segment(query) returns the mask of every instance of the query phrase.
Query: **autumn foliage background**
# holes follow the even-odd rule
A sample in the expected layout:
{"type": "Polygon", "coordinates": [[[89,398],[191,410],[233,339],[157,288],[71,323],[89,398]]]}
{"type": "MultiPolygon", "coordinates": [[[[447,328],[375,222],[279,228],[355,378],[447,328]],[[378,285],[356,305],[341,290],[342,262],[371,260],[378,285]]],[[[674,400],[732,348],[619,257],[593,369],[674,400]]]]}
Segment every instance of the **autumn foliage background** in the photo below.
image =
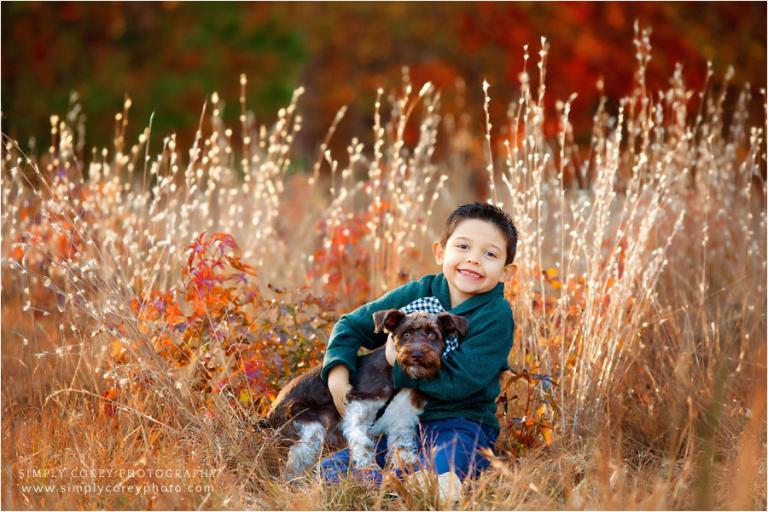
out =
{"type": "MultiPolygon", "coordinates": [[[[515,342],[497,406],[502,429],[492,469],[466,487],[462,508],[766,508],[765,412],[766,322],[765,4],[757,4],[294,4],[169,4],[3,3],[2,336],[2,501],[6,509],[93,508],[424,509],[438,507],[433,489],[396,488],[398,499],[350,480],[326,489],[310,476],[287,489],[281,470],[284,452],[273,433],[255,426],[282,384],[319,361],[337,316],[404,282],[436,270],[428,255],[445,217],[458,204],[483,199],[503,205],[521,230],[516,272],[504,288],[516,318],[515,342]],[[211,486],[205,492],[87,493],[23,487],[66,483],[49,476],[27,477],[33,469],[92,468],[214,468],[219,476],[180,481],[211,486]]],[[[146,485],[164,480],[142,475],[129,483],[146,485]]]]}

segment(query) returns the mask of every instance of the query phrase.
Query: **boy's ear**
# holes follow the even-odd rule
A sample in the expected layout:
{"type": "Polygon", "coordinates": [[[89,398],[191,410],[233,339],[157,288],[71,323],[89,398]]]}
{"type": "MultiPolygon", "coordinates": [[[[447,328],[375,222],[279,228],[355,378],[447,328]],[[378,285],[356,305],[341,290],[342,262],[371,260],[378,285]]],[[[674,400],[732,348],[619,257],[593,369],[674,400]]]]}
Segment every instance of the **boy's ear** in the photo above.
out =
{"type": "Polygon", "coordinates": [[[374,333],[379,333],[383,331],[390,333],[394,331],[403,319],[405,318],[406,314],[398,309],[390,309],[386,310],[383,310],[373,313],[373,317],[375,329],[374,333]]]}
{"type": "Polygon", "coordinates": [[[435,257],[435,260],[438,265],[442,265],[443,261],[444,253],[444,249],[442,245],[438,240],[432,244],[433,253],[435,257]]]}
{"type": "Polygon", "coordinates": [[[516,272],[517,271],[517,267],[514,263],[510,263],[504,267],[504,268],[500,282],[504,282],[509,281],[516,272]]]}

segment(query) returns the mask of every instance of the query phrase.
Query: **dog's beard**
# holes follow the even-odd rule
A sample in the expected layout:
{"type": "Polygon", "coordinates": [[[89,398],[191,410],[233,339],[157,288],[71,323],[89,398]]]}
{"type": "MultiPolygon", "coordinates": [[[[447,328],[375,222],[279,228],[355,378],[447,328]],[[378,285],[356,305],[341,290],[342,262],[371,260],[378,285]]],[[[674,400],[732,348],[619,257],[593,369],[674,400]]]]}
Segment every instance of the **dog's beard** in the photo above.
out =
{"type": "Polygon", "coordinates": [[[413,379],[432,379],[437,373],[441,366],[440,354],[429,354],[417,363],[410,359],[407,353],[400,357],[398,357],[398,363],[409,377],[413,379]]]}

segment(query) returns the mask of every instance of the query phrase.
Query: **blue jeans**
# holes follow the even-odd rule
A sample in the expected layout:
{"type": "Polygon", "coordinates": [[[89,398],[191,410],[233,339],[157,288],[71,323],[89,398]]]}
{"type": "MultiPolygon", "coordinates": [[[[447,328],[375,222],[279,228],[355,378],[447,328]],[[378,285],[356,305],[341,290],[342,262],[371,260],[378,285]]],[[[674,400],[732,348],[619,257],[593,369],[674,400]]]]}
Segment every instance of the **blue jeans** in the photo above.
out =
{"type": "MultiPolygon", "coordinates": [[[[489,461],[479,453],[478,449],[485,448],[493,449],[498,433],[492,428],[473,421],[461,418],[453,418],[420,422],[416,442],[420,449],[420,458],[422,467],[432,467],[438,475],[452,471],[462,480],[469,475],[475,477],[490,465],[489,461]],[[433,447],[435,454],[430,454],[433,447]]],[[[324,459],[319,463],[318,470],[320,477],[327,482],[336,482],[346,477],[351,472],[354,476],[358,472],[350,467],[350,456],[349,449],[344,449],[324,459]]],[[[387,445],[386,437],[382,436],[376,443],[376,463],[381,469],[386,465],[387,445]]],[[[361,476],[380,484],[382,480],[382,474],[374,468],[361,476]]]]}

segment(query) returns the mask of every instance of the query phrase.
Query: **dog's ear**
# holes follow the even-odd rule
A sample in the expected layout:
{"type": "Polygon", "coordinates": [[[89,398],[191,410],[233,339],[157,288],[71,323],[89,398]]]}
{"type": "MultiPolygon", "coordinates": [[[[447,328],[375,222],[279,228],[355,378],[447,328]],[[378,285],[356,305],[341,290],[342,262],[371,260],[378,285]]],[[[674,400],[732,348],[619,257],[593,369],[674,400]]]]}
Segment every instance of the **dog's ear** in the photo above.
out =
{"type": "Polygon", "coordinates": [[[438,316],[438,322],[444,338],[455,332],[461,337],[465,336],[467,331],[468,322],[464,317],[448,313],[440,313],[438,316]]]}
{"type": "Polygon", "coordinates": [[[405,318],[406,314],[398,309],[390,309],[378,311],[373,314],[373,318],[375,327],[375,332],[379,333],[383,331],[392,333],[404,318],[405,318]]]}

